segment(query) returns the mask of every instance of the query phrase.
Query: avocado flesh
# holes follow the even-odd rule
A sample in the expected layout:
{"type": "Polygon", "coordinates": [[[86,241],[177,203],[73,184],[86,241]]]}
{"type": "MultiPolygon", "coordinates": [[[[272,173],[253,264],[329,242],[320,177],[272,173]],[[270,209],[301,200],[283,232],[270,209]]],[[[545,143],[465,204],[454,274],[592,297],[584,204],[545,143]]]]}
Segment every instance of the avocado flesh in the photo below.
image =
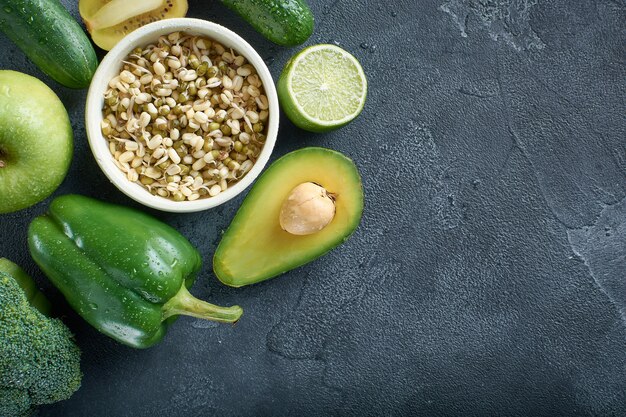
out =
{"type": "Polygon", "coordinates": [[[310,147],[291,152],[272,164],[252,188],[222,239],[214,256],[214,273],[226,285],[238,287],[259,282],[276,276],[314,260],[346,240],[359,224],[363,209],[363,194],[360,176],[354,163],[341,153],[323,148],[310,147]],[[334,218],[324,229],[311,235],[297,236],[282,230],[279,223],[279,214],[283,202],[295,187],[304,182],[318,183],[334,196],[336,211],[334,218]]]}

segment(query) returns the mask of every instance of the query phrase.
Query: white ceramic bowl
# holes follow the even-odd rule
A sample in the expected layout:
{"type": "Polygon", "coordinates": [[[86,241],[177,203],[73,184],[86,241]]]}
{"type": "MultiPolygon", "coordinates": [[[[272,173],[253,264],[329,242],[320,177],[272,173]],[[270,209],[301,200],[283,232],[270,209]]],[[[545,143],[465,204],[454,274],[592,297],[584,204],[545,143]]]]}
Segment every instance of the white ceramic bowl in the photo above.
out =
{"type": "Polygon", "coordinates": [[[112,183],[121,191],[138,202],[155,209],[171,212],[192,212],[205,210],[219,205],[231,199],[246,189],[258,176],[266,164],[273,150],[277,135],[279,122],[279,111],[278,98],[272,77],[262,58],[243,38],[225,27],[204,20],[187,18],[178,18],[154,22],[134,31],[121,40],[103,59],[94,76],[88,92],[85,115],[87,135],[91,149],[99,166],[112,183]],[[177,202],[163,197],[153,195],[140,185],[129,181],[124,173],[115,165],[106,140],[102,134],[100,124],[103,118],[102,113],[104,97],[109,81],[119,73],[124,58],[134,49],[157,41],[159,36],[177,31],[204,36],[219,42],[227,48],[232,48],[247,59],[256,69],[264,87],[269,104],[269,122],[266,141],[258,158],[252,168],[243,178],[223,192],[214,197],[209,197],[192,201],[177,202]]]}

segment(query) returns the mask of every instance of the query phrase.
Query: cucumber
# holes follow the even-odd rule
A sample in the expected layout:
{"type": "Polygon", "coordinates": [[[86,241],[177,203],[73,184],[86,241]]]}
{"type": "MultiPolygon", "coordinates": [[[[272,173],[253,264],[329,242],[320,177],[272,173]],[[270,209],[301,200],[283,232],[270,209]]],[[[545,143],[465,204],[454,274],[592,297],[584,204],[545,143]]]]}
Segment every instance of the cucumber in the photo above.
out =
{"type": "Polygon", "coordinates": [[[314,24],[314,18],[305,0],[222,0],[223,4],[238,14],[260,33],[274,43],[285,46],[293,46],[301,44],[307,40],[313,32],[314,24]]]}
{"type": "Polygon", "coordinates": [[[61,84],[71,88],[84,88],[88,86],[97,67],[98,63],[95,51],[88,38],[80,26],[57,0],[0,0],[0,30],[20,48],[30,60],[38,66],[42,71],[61,84]]]}

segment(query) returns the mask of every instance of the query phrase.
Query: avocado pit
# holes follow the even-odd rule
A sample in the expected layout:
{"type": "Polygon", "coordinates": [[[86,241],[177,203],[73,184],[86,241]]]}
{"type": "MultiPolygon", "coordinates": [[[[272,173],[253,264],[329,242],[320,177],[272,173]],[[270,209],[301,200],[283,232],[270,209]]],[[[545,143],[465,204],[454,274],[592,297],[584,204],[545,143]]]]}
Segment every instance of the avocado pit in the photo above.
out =
{"type": "Polygon", "coordinates": [[[281,228],[291,234],[296,235],[308,235],[316,233],[325,228],[333,219],[336,211],[334,197],[323,186],[310,182],[304,182],[295,187],[284,201],[281,207],[279,218],[281,228]]]}

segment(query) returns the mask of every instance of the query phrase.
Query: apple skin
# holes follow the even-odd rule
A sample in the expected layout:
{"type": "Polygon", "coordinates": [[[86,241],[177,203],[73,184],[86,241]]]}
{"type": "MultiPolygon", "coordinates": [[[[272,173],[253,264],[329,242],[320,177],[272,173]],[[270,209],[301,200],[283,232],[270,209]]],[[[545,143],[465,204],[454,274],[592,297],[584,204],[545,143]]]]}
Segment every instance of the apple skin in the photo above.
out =
{"type": "Polygon", "coordinates": [[[7,213],[29,207],[44,199],[57,189],[67,174],[73,154],[73,134],[67,111],[56,94],[40,80],[29,75],[9,70],[0,70],[0,213],[7,213]]]}

